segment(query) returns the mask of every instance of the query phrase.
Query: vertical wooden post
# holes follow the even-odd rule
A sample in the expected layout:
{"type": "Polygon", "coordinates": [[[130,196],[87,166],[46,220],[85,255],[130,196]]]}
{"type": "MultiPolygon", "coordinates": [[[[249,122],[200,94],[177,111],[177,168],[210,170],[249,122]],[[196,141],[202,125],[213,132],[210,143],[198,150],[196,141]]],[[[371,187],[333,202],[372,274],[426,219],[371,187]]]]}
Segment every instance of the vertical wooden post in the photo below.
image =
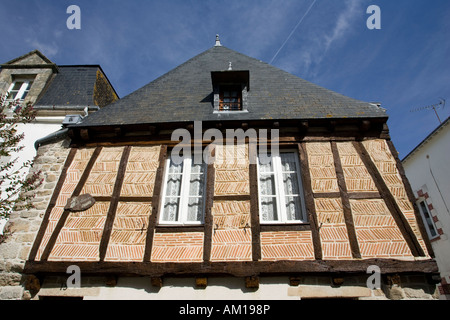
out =
{"type": "Polygon", "coordinates": [[[301,173],[303,185],[306,208],[308,212],[308,216],[311,227],[312,238],[314,250],[314,255],[316,260],[322,260],[323,257],[322,252],[321,243],[315,206],[314,197],[312,189],[311,178],[309,168],[309,163],[307,151],[305,143],[299,143],[298,147],[300,158],[301,169],[301,173]]]}
{"type": "Polygon", "coordinates": [[[343,206],[343,210],[344,218],[348,234],[349,242],[353,258],[361,259],[361,255],[357,239],[352,213],[348,192],[346,185],[344,174],[336,142],[332,141],[331,144],[331,148],[333,155],[334,159],[334,163],[340,194],[343,206]]]}
{"type": "Polygon", "coordinates": [[[104,261],[106,255],[107,249],[112,231],[115,218],[120,196],[121,191],[129,157],[131,150],[131,146],[126,146],[123,151],[117,174],[117,175],[107,216],[103,230],[102,237],[100,242],[99,251],[100,261],[104,261]]]}
{"type": "Polygon", "coordinates": [[[151,259],[152,250],[154,234],[160,207],[162,187],[165,169],[166,162],[168,155],[168,150],[167,145],[162,145],[160,150],[159,161],[159,166],[156,173],[155,181],[155,185],[153,195],[152,208],[152,212],[149,218],[144,255],[143,261],[148,263],[151,259]]]}
{"type": "Polygon", "coordinates": [[[249,164],[250,196],[250,216],[251,220],[252,242],[252,260],[257,261],[261,259],[261,248],[260,235],[261,231],[259,213],[258,188],[257,158],[257,146],[251,142],[249,145],[249,164]]]}
{"type": "MultiPolygon", "coordinates": [[[[211,259],[212,241],[212,236],[213,220],[212,211],[214,194],[215,180],[215,170],[214,163],[209,163],[207,167],[206,195],[205,204],[204,232],[203,256],[203,260],[208,263],[211,259]]],[[[210,156],[215,157],[215,149],[213,149],[210,156]]]]}

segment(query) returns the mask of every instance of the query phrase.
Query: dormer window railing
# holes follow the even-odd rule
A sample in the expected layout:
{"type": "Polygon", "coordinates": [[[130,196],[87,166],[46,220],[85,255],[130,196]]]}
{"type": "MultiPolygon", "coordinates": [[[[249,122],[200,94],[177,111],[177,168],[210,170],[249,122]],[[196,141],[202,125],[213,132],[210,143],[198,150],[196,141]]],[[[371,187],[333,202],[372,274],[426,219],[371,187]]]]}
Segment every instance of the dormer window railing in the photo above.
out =
{"type": "Polygon", "coordinates": [[[240,87],[234,86],[225,86],[221,88],[220,89],[220,95],[219,100],[220,98],[219,107],[219,111],[241,111],[242,109],[242,91],[240,87]]]}

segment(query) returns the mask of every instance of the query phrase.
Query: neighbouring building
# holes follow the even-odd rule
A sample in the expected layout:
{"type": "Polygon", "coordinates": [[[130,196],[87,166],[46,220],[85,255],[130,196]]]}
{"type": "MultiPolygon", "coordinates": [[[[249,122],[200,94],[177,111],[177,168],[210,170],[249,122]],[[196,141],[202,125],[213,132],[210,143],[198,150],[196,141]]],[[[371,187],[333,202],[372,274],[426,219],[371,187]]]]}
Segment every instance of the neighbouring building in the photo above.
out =
{"type": "Polygon", "coordinates": [[[0,261],[1,279],[0,298],[44,299],[58,297],[93,299],[314,299],[323,298],[362,299],[438,299],[436,284],[441,280],[430,242],[399,159],[389,136],[386,111],[378,105],[352,99],[313,84],[272,66],[222,46],[218,38],[215,45],[140,89],[86,117],[80,123],[68,126],[67,136],[38,148],[35,170],[48,166],[44,174],[52,179],[37,191],[40,206],[35,210],[15,213],[10,222],[13,233],[0,247],[3,257],[0,261]],[[367,284],[370,275],[380,279],[379,288],[367,284]]]}
{"type": "Polygon", "coordinates": [[[58,134],[64,134],[63,127],[79,120],[88,113],[94,112],[108,104],[119,99],[113,87],[99,65],[57,65],[46,57],[38,50],[35,50],[1,65],[0,74],[0,95],[6,96],[6,103],[16,100],[23,104],[32,103],[37,112],[35,120],[31,123],[18,126],[18,130],[26,134],[23,141],[24,149],[19,153],[20,161],[32,160],[36,154],[35,146],[44,143],[52,138],[58,138],[58,134]]]}
{"type": "Polygon", "coordinates": [[[450,299],[450,209],[450,170],[448,162],[450,158],[450,117],[443,122],[401,161],[403,165],[407,176],[411,184],[416,200],[416,204],[419,209],[422,218],[428,235],[431,241],[436,260],[440,271],[442,280],[440,285],[438,286],[441,296],[450,299]]]}

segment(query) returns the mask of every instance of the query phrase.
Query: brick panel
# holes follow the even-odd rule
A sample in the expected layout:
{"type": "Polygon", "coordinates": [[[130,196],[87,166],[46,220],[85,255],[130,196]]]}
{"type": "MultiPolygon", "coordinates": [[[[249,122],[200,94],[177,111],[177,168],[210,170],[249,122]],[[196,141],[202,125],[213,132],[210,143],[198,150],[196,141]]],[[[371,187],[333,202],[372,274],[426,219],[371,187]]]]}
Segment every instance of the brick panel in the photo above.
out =
{"type": "Polygon", "coordinates": [[[311,232],[309,231],[275,231],[273,232],[261,232],[261,246],[262,260],[273,260],[271,261],[280,260],[314,260],[314,253],[311,232]]]}
{"type": "Polygon", "coordinates": [[[322,143],[307,143],[306,146],[308,155],[308,159],[310,167],[311,183],[313,192],[339,192],[336,174],[331,146],[330,142],[324,142],[322,143]]]}
{"type": "Polygon", "coordinates": [[[215,201],[213,205],[212,211],[213,217],[213,225],[218,229],[233,229],[244,228],[246,225],[251,226],[250,215],[250,201],[215,201]]]}
{"type": "Polygon", "coordinates": [[[95,149],[91,148],[78,150],[77,151],[71,164],[67,171],[66,178],[62,187],[54,208],[52,210],[49,217],[49,221],[43,238],[37,253],[36,258],[37,262],[39,260],[60,218],[64,211],[64,208],[76,187],[95,149]]]}
{"type": "Polygon", "coordinates": [[[94,196],[111,196],[113,191],[118,169],[124,148],[103,148],[91,171],[88,179],[86,182],[81,194],[88,193],[94,196]]]}
{"type": "Polygon", "coordinates": [[[356,232],[362,258],[391,258],[414,259],[409,248],[386,205],[382,199],[374,200],[350,200],[356,232]]]}
{"type": "Polygon", "coordinates": [[[341,143],[337,143],[337,146],[344,174],[346,184],[348,192],[373,192],[378,191],[373,180],[368,171],[351,142],[343,142],[341,143]]]}
{"type": "Polygon", "coordinates": [[[237,195],[250,194],[249,174],[248,145],[242,146],[218,146],[216,149],[215,174],[215,195],[237,195]]]}
{"type": "Polygon", "coordinates": [[[129,203],[119,202],[108,247],[106,254],[105,261],[142,261],[145,248],[145,244],[148,226],[149,218],[151,214],[151,203],[129,203]]]}
{"type": "Polygon", "coordinates": [[[201,262],[203,259],[203,240],[204,234],[196,232],[194,233],[155,233],[153,241],[153,247],[151,259],[152,262],[201,262]]]}
{"type": "Polygon", "coordinates": [[[379,140],[368,140],[363,142],[363,144],[377,168],[382,177],[393,196],[396,202],[399,206],[412,229],[421,246],[425,253],[428,252],[419,229],[413,207],[411,202],[409,201],[405,187],[397,168],[396,160],[392,154],[385,140],[377,139],[379,140]]]}
{"type": "Polygon", "coordinates": [[[159,165],[159,160],[160,146],[154,147],[133,147],[131,150],[127,165],[126,171],[121,193],[122,196],[153,196],[153,190],[155,182],[156,172],[159,165]]]}
{"type": "Polygon", "coordinates": [[[99,246],[107,213],[109,208],[109,203],[103,202],[98,202],[88,210],[81,212],[74,212],[70,213],[64,226],[59,234],[54,247],[49,257],[48,261],[63,261],[67,260],[84,261],[99,261],[99,246]]]}
{"type": "Polygon", "coordinates": [[[348,234],[344,218],[342,202],[340,198],[334,199],[315,199],[315,203],[318,223],[321,231],[319,232],[322,246],[323,259],[351,259],[352,257],[348,236],[348,234]]]}
{"type": "Polygon", "coordinates": [[[241,260],[250,261],[252,258],[252,245],[251,228],[244,229],[239,229],[219,230],[213,231],[212,240],[211,257],[211,261],[243,261],[241,260]]]}

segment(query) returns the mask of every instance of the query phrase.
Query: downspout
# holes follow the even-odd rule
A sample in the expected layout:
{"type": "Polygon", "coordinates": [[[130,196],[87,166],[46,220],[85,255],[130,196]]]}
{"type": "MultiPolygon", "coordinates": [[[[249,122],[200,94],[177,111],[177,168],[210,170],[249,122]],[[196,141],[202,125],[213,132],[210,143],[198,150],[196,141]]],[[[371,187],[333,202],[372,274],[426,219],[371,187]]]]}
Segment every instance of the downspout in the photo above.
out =
{"type": "Polygon", "coordinates": [[[58,140],[60,138],[68,133],[69,129],[68,128],[64,128],[60,130],[40,139],[36,140],[34,146],[36,150],[42,145],[46,144],[50,142],[58,140]]]}

